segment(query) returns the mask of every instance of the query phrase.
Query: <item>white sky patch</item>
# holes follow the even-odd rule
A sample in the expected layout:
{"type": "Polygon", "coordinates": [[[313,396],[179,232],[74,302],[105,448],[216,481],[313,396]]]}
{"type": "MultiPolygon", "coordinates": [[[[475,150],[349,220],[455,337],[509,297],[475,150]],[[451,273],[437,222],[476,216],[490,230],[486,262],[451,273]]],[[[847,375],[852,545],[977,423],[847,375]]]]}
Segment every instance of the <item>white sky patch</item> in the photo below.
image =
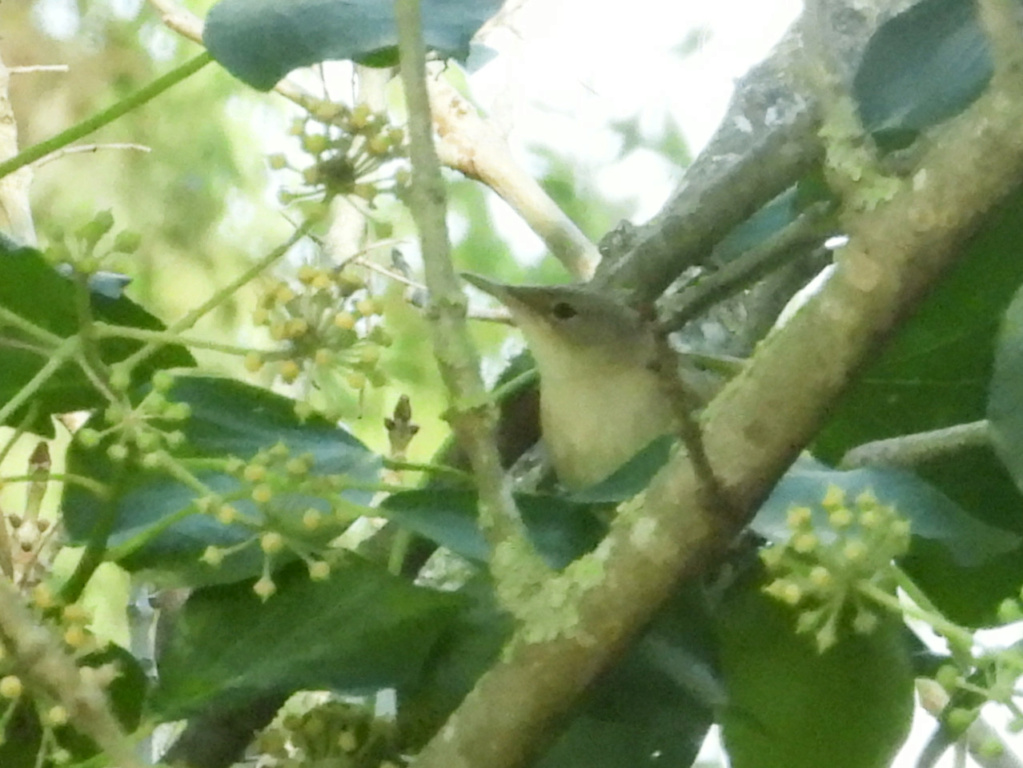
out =
{"type": "MultiPolygon", "coordinates": [[[[680,128],[694,157],[719,125],[732,94],[735,80],[764,58],[801,10],[800,0],[719,0],[713,4],[667,3],[662,0],[631,0],[627,3],[594,3],[590,0],[531,0],[512,16],[511,27],[500,27],[480,40],[499,54],[469,77],[474,97],[508,139],[519,162],[537,177],[545,171],[543,160],[529,150],[543,146],[569,162],[591,170],[600,195],[625,207],[627,217],[639,224],[654,215],[681,181],[684,157],[670,160],[646,149],[622,154],[622,139],[611,123],[636,121],[643,136],[659,136],[672,121],[680,128]],[[700,40],[693,52],[685,56],[679,49],[696,34],[700,40]]],[[[499,205],[491,208],[498,233],[513,245],[516,259],[532,264],[545,255],[545,249],[512,212],[499,205]]]]}

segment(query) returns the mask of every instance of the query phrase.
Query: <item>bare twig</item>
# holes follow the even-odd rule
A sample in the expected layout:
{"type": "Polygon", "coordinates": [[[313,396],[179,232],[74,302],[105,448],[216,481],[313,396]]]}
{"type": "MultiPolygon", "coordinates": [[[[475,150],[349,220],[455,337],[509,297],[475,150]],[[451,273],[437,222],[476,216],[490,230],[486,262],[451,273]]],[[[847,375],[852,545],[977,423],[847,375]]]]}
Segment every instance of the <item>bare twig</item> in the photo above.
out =
{"type": "Polygon", "coordinates": [[[716,303],[756,282],[769,272],[792,260],[799,254],[823,242],[827,232],[823,227],[830,212],[831,205],[820,203],[807,210],[791,224],[764,242],[715,271],[702,278],[699,282],[672,298],[663,327],[669,331],[677,330],[716,303]]]}
{"type": "Polygon", "coordinates": [[[594,279],[597,287],[624,290],[638,303],[646,303],[658,297],[679,274],[709,257],[714,245],[736,226],[799,179],[820,158],[820,146],[815,137],[817,123],[814,103],[795,85],[791,70],[795,69],[799,54],[798,34],[791,30],[770,58],[737,83],[736,95],[718,133],[687,171],[680,188],[653,220],[636,229],[625,253],[610,253],[594,279]]]}
{"type": "Polygon", "coordinates": [[[146,146],[132,143],[107,143],[99,144],[78,145],[64,148],[43,157],[31,164],[31,168],[36,169],[71,154],[92,153],[102,150],[132,150],[147,153],[151,152],[151,148],[146,146]]]}
{"type": "MultiPolygon", "coordinates": [[[[162,14],[162,22],[170,29],[200,45],[205,45],[202,38],[203,28],[203,23],[201,19],[190,11],[182,7],[174,0],[149,0],[151,5],[162,14]]],[[[281,95],[306,109],[311,109],[319,100],[294,83],[285,79],[280,82],[275,86],[274,90],[281,95]]]]}
{"type": "MultiPolygon", "coordinates": [[[[0,180],[0,230],[5,231],[16,239],[29,244],[35,244],[36,238],[29,198],[29,190],[32,179],[32,171],[26,167],[0,180]]],[[[6,161],[18,155],[18,143],[16,119],[8,97],[9,71],[0,59],[0,161],[6,161]]]]}
{"type": "MultiPolygon", "coordinates": [[[[397,0],[395,7],[398,29],[402,79],[409,116],[410,157],[412,161],[411,210],[419,232],[427,285],[430,291],[430,303],[427,314],[431,322],[435,356],[452,401],[451,422],[456,435],[470,457],[479,490],[482,528],[495,551],[494,570],[499,570],[497,555],[501,547],[512,546],[524,555],[531,551],[501,463],[495,440],[495,413],[479,374],[479,361],[466,325],[466,300],[450,259],[450,245],[446,223],[446,194],[433,138],[430,104],[426,81],[425,50],[421,35],[419,0],[397,0]]],[[[545,571],[535,553],[533,559],[540,572],[545,571]]]]}
{"type": "Polygon", "coordinates": [[[576,279],[588,280],[593,274],[600,257],[596,247],[565,214],[536,181],[516,162],[506,141],[492,125],[448,83],[441,73],[430,78],[429,85],[435,124],[440,138],[438,152],[444,164],[486,184],[504,199],[543,240],[551,252],[576,279]]]}
{"type": "Polygon", "coordinates": [[[30,65],[10,67],[9,70],[10,74],[27,74],[49,72],[54,72],[65,73],[69,71],[68,65],[62,64],[56,65],[30,65]]]}
{"type": "Polygon", "coordinates": [[[841,459],[839,467],[843,469],[852,469],[873,465],[911,467],[964,450],[990,444],[990,428],[987,419],[941,429],[870,442],[850,449],[841,459]]]}

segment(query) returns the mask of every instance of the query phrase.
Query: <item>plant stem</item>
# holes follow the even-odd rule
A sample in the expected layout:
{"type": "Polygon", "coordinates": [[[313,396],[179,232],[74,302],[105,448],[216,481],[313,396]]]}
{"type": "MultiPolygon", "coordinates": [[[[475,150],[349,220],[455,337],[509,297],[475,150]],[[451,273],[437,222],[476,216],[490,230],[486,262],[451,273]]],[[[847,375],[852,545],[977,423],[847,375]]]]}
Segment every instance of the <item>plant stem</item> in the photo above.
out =
{"type": "Polygon", "coordinates": [[[545,574],[547,568],[532,548],[511,494],[510,484],[505,476],[495,442],[495,411],[479,375],[478,355],[466,328],[466,300],[451,262],[450,243],[446,223],[446,195],[433,135],[431,112],[426,82],[425,49],[421,28],[420,3],[416,0],[396,0],[395,7],[401,65],[400,72],[408,112],[409,154],[413,169],[410,197],[410,209],[419,233],[425,275],[430,297],[427,313],[431,327],[435,356],[452,403],[450,420],[459,441],[469,456],[479,489],[481,529],[495,552],[500,544],[515,544],[520,551],[527,553],[534,574],[545,574]]]}
{"type": "Polygon", "coordinates": [[[5,423],[12,413],[24,404],[71,358],[79,351],[79,339],[76,335],[63,341],[37,373],[7,402],[0,409],[0,424],[5,423]]]}
{"type": "MultiPolygon", "coordinates": [[[[181,332],[190,329],[204,316],[215,309],[243,286],[255,278],[280,258],[296,243],[304,238],[321,217],[311,217],[300,225],[292,235],[283,243],[257,262],[228,284],[216,292],[205,302],[171,325],[165,333],[172,335],[166,338],[174,337],[181,332]]],[[[167,343],[162,341],[158,342],[152,340],[124,361],[129,370],[141,363],[167,343]]]]}
{"type": "Polygon", "coordinates": [[[0,164],[0,179],[33,162],[48,155],[112,122],[127,113],[141,106],[196,72],[213,59],[207,52],[203,52],[187,62],[157,79],[145,87],[97,114],[40,143],[26,149],[10,159],[0,164]]]}
{"type": "Polygon", "coordinates": [[[164,345],[179,344],[194,349],[201,349],[233,355],[244,356],[252,352],[256,352],[262,356],[270,356],[277,354],[279,350],[262,350],[206,340],[187,338],[166,330],[155,330],[108,324],[101,321],[95,323],[93,330],[96,338],[127,338],[164,345]]]}
{"type": "Polygon", "coordinates": [[[909,604],[873,584],[864,584],[859,587],[859,592],[879,604],[926,623],[936,632],[944,637],[954,649],[968,653],[973,644],[973,635],[966,629],[948,620],[923,597],[924,603],[917,602],[917,597],[922,597],[922,593],[900,569],[896,569],[898,586],[903,589],[913,602],[909,604]],[[911,585],[907,590],[907,584],[911,585]]]}

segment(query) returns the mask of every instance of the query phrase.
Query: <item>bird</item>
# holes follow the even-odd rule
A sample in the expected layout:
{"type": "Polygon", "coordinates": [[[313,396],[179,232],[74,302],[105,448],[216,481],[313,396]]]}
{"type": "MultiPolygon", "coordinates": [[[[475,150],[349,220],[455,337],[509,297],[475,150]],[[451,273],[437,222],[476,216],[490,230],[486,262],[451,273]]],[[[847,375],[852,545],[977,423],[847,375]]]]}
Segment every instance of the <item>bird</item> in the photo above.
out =
{"type": "MultiPolygon", "coordinates": [[[[678,415],[661,370],[665,346],[658,341],[655,325],[634,309],[605,294],[598,293],[583,285],[531,286],[500,283],[470,272],[463,279],[505,305],[534,357],[540,380],[540,416],[542,436],[559,481],[568,489],[580,489],[599,483],[658,437],[678,431],[678,415]]],[[[719,382],[696,381],[697,370],[682,376],[687,390],[696,385],[698,400],[709,399],[708,387],[717,388],[719,382]]]]}

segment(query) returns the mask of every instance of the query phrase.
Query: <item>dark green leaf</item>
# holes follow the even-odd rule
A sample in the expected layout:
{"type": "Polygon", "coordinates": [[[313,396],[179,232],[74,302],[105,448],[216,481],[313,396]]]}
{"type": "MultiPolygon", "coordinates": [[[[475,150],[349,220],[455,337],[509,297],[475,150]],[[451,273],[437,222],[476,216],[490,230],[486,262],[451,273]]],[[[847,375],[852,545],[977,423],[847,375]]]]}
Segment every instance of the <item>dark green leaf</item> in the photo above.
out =
{"type": "MultiPolygon", "coordinates": [[[[79,332],[74,283],[51,267],[38,250],[18,246],[5,238],[0,244],[0,307],[60,338],[68,338],[79,332]]],[[[38,389],[27,405],[35,411],[29,429],[45,436],[53,436],[52,415],[97,407],[104,402],[88,379],[73,362],[62,367],[38,389]]],[[[21,331],[0,320],[0,403],[7,403],[30,381],[51,358],[53,349],[39,347],[21,331]]],[[[119,293],[112,299],[109,283],[90,285],[91,308],[95,319],[135,328],[160,330],[165,327],[154,317],[119,293]]],[[[174,345],[161,349],[133,372],[137,381],[146,381],[156,369],[195,366],[195,360],[183,347],[174,345]]],[[[108,339],[98,343],[100,357],[107,365],[122,360],[141,347],[140,341],[108,339]]],[[[26,414],[26,408],[20,408],[4,422],[18,425],[26,414]]]]}
{"type": "Polygon", "coordinates": [[[920,131],[960,113],[979,96],[990,80],[992,69],[986,38],[977,20],[975,3],[968,0],[923,0],[881,26],[868,44],[854,81],[853,89],[864,127],[883,144],[905,145],[920,131]]]}
{"type": "Polygon", "coordinates": [[[998,341],[987,412],[995,452],[1018,486],[1023,491],[1023,289],[1016,294],[1006,312],[998,341]]]}
{"type": "MultiPolygon", "coordinates": [[[[722,705],[723,695],[713,659],[713,629],[698,589],[681,590],[660,613],[646,633],[615,667],[596,681],[569,715],[566,728],[537,765],[553,768],[630,768],[644,764],[679,766],[691,764],[712,721],[712,711],[722,705]]],[[[508,616],[497,609],[489,582],[479,577],[460,591],[466,598],[462,611],[437,646],[437,653],[429,660],[424,677],[400,692],[399,725],[414,749],[431,737],[495,659],[513,627],[508,616]]]]}
{"type": "Polygon", "coordinates": [[[792,187],[760,209],[741,224],[737,226],[715,246],[712,257],[715,264],[722,265],[728,263],[752,248],[771,238],[793,222],[798,215],[802,201],[797,187],[792,187]]]}
{"type": "Polygon", "coordinates": [[[805,506],[813,510],[815,529],[825,536],[829,529],[826,515],[820,504],[830,484],[841,488],[850,500],[865,492],[872,492],[882,504],[894,505],[900,516],[910,520],[912,536],[939,542],[947,551],[958,566],[973,567],[1018,548],[1021,543],[1020,537],[1011,532],[985,524],[966,513],[961,507],[932,485],[906,471],[886,468],[870,468],[847,471],[834,470],[812,459],[804,457],[799,460],[781,480],[750,526],[762,536],[775,541],[786,540],[789,535],[785,520],[788,509],[793,506],[805,506]]]}
{"type": "MultiPolygon", "coordinates": [[[[291,70],[325,61],[350,59],[372,66],[394,66],[397,62],[397,38],[393,3],[376,0],[289,0],[285,4],[275,0],[221,0],[209,12],[204,31],[204,41],[212,56],[235,76],[257,89],[269,90],[291,70]]],[[[477,31],[503,5],[499,0],[422,0],[421,10],[424,39],[427,47],[445,56],[464,58],[468,55],[470,41],[477,31]]]]}
{"type": "Polygon", "coordinates": [[[631,647],[622,660],[597,680],[575,708],[575,715],[563,733],[538,763],[542,768],[630,768],[643,765],[690,766],[701,747],[716,712],[724,703],[723,685],[716,670],[712,624],[698,588],[682,588],[660,612],[648,631],[631,647]]]}
{"type": "Polygon", "coordinates": [[[734,586],[723,605],[718,627],[720,657],[729,701],[721,723],[730,764],[736,768],[877,768],[888,766],[908,732],[913,709],[913,672],[903,624],[896,618],[884,614],[874,632],[863,636],[844,631],[835,647],[819,655],[810,637],[795,634],[796,612],[761,593],[760,583],[744,583],[734,586]]]}
{"type": "MultiPolygon", "coordinates": [[[[89,450],[76,441],[68,454],[69,470],[111,485],[114,495],[107,502],[78,485],[66,485],[63,505],[65,526],[73,543],[87,542],[98,522],[110,513],[115,519],[107,547],[119,547],[140,537],[147,540],[120,561],[128,570],[151,569],[173,573],[191,584],[231,581],[259,574],[264,558],[258,547],[249,547],[226,559],[219,569],[198,562],[203,551],[210,545],[229,547],[251,539],[252,529],[241,525],[225,526],[196,508],[197,491],[163,471],[136,466],[125,472],[108,458],[104,444],[89,450]],[[175,518],[181,518],[153,537],[150,528],[175,518]]],[[[381,460],[348,432],[317,416],[302,422],[295,416],[293,400],[233,380],[199,376],[179,378],[166,396],[169,401],[189,404],[192,416],[182,424],[170,423],[167,428],[183,430],[187,441],[175,454],[184,461],[236,457],[246,460],[279,444],[287,447],[289,456],[311,456],[310,476],[368,483],[377,481],[381,460]]],[[[322,544],[342,530],[346,520],[330,525],[332,504],[327,494],[317,496],[297,492],[274,495],[274,528],[290,535],[322,544]],[[300,522],[304,511],[313,507],[324,514],[325,524],[313,532],[305,532],[300,522]]],[[[200,469],[194,475],[238,509],[244,519],[260,520],[263,516],[239,480],[219,470],[200,469]]],[[[340,495],[351,504],[368,504],[371,492],[350,489],[340,495]]]]}
{"type": "Polygon", "coordinates": [[[590,487],[574,493],[569,498],[574,502],[585,504],[616,504],[631,498],[645,489],[653,478],[667,462],[672,452],[676,439],[669,434],[656,438],[626,463],[613,472],[610,476],[590,487]]]}
{"type": "Polygon", "coordinates": [[[176,620],[174,633],[159,661],[160,679],[150,705],[162,720],[179,719],[215,703],[229,707],[268,693],[288,693],[302,689],[330,689],[349,692],[363,692],[403,685],[416,678],[437,637],[445,630],[460,601],[456,596],[416,587],[350,554],[325,581],[310,581],[304,566],[295,564],[275,575],[276,593],[264,604],[253,592],[251,582],[203,588],[192,594],[176,620]]]}
{"type": "MultiPolygon", "coordinates": [[[[384,501],[381,507],[388,517],[405,527],[464,557],[481,562],[489,560],[489,548],[478,526],[477,511],[477,495],[471,491],[428,489],[395,494],[384,501]]],[[[605,528],[586,506],[573,503],[557,497],[519,494],[515,498],[533,543],[551,567],[561,568],[596,546],[604,534],[605,528]]]]}
{"type": "Polygon", "coordinates": [[[424,745],[436,732],[472,688],[476,681],[494,662],[513,629],[512,618],[497,606],[492,586],[487,576],[481,575],[467,582],[457,593],[463,600],[456,615],[447,625],[425,665],[420,677],[399,688],[398,724],[408,746],[414,750],[424,745]]]}
{"type": "MultiPolygon", "coordinates": [[[[997,333],[1004,313],[1023,277],[1023,259],[1019,259],[1019,243],[1023,238],[1023,195],[1019,190],[990,214],[952,272],[937,286],[877,357],[870,362],[836,405],[815,447],[815,453],[828,463],[837,463],[848,449],[875,440],[976,421],[985,417],[997,333]]],[[[942,611],[958,622],[973,625],[993,620],[998,603],[1016,591],[1023,578],[1023,547],[991,560],[978,568],[963,569],[949,558],[944,547],[920,542],[904,566],[942,611]]],[[[1017,488],[990,449],[976,447],[916,466],[916,472],[974,518],[996,527],[1023,534],[1023,501],[1017,488]]]]}
{"type": "Polygon", "coordinates": [[[8,768],[36,768],[38,753],[41,745],[42,729],[38,713],[29,699],[25,697],[16,703],[3,732],[4,739],[0,746],[0,764],[8,768]]]}

